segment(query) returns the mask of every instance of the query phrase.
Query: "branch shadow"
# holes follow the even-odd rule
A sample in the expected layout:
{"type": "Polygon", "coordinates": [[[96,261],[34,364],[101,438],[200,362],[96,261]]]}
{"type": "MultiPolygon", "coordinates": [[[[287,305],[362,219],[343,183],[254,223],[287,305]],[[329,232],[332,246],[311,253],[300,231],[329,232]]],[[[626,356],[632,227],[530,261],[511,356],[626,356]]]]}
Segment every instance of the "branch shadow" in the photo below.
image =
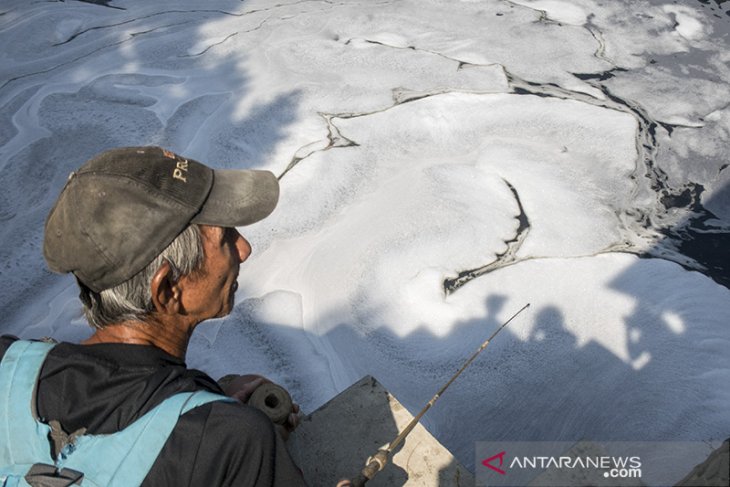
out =
{"type": "MultiPolygon", "coordinates": [[[[109,148],[124,146],[159,145],[217,168],[283,168],[287,161],[271,161],[277,147],[287,136],[288,128],[298,120],[299,91],[280,92],[269,100],[249,101],[252,74],[247,71],[245,54],[218,49],[220,41],[211,40],[206,25],[245,14],[213,10],[165,12],[162,6],[142,5],[120,10],[111,1],[86,2],[19,4],[12,14],[27,19],[11,29],[13,38],[32,38],[35,49],[19,67],[17,75],[0,88],[0,166],[3,170],[0,186],[0,307],[4,317],[0,332],[22,335],[27,322],[42,322],[49,312],[36,304],[38,296],[55,296],[68,292],[70,284],[65,277],[48,273],[42,254],[43,225],[47,214],[71,171],[93,156],[109,148]],[[36,36],[33,32],[50,30],[49,36],[36,36]],[[45,12],[55,20],[49,28],[45,12]]],[[[240,30],[246,28],[248,20],[241,22],[240,30]]]]}

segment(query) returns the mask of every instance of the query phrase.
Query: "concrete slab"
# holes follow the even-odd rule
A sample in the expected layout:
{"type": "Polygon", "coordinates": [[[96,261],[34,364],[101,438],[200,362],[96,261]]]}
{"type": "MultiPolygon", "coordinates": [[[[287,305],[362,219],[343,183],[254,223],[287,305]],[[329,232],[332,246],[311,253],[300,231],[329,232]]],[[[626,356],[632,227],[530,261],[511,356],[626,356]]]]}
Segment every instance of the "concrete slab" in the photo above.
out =
{"type": "MultiPolygon", "coordinates": [[[[305,418],[289,440],[289,448],[293,458],[303,471],[305,479],[311,487],[334,486],[338,480],[355,477],[363,467],[368,457],[395,438],[413,417],[377,380],[370,376],[366,376],[305,418]]],[[[391,458],[389,464],[368,483],[369,487],[387,486],[432,487],[470,487],[474,485],[474,476],[456,461],[452,454],[432,436],[422,425],[418,424],[391,458]]]]}

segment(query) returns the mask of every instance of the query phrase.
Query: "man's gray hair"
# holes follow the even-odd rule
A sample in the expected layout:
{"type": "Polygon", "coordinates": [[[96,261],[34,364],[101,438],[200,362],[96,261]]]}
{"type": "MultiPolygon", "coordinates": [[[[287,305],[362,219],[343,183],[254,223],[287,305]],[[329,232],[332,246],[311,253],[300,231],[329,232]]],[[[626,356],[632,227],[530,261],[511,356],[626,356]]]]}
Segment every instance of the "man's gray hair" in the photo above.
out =
{"type": "Polygon", "coordinates": [[[153,277],[163,263],[167,260],[172,270],[172,279],[176,280],[199,269],[204,257],[203,245],[199,227],[194,224],[189,226],[181,233],[149,264],[145,268],[128,280],[114,287],[96,293],[80,283],[81,292],[80,296],[86,318],[91,326],[100,329],[108,325],[125,321],[147,321],[148,316],[154,311],[150,288],[153,277]]]}

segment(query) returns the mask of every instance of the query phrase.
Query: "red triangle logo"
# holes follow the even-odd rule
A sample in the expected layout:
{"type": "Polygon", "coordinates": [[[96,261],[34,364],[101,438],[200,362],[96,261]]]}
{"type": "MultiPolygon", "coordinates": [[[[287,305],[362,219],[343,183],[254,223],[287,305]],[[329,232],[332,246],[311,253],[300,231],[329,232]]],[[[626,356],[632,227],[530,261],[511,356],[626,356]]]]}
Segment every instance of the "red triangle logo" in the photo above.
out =
{"type": "Polygon", "coordinates": [[[506,475],[505,471],[491,464],[492,461],[499,459],[499,466],[501,467],[504,462],[504,457],[507,452],[503,451],[495,455],[482,461],[483,465],[493,470],[502,475],[506,475]]]}

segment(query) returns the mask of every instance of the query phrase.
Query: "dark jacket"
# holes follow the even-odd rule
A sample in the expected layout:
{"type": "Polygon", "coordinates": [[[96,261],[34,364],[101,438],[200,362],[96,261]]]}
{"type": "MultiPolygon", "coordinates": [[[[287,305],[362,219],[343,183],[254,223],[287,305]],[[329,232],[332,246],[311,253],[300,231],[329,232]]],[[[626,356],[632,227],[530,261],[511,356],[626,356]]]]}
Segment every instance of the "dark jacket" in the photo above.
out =
{"type": "MultiPolygon", "coordinates": [[[[202,372],[187,368],[184,362],[153,346],[122,344],[80,345],[60,342],[50,353],[41,370],[37,391],[39,416],[43,422],[58,420],[68,434],[85,427],[88,434],[110,434],[122,429],[175,393],[202,390],[222,393],[215,381],[202,372]]],[[[142,486],[298,486],[304,483],[271,422],[263,413],[253,408],[235,403],[214,402],[193,409],[181,417],[144,481],[142,486]]],[[[0,339],[0,360],[15,338],[3,335],[0,339]]]]}

